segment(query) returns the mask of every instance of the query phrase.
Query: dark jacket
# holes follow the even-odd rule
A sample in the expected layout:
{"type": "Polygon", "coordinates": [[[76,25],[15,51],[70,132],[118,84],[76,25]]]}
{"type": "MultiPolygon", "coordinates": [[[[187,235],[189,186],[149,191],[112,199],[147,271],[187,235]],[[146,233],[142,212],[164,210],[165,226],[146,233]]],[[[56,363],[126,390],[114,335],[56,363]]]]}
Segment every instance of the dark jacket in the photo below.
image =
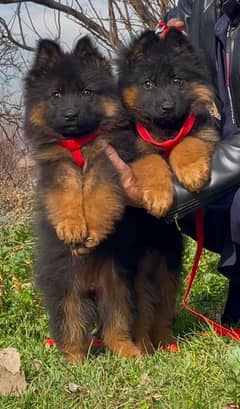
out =
{"type": "MultiPolygon", "coordinates": [[[[193,45],[201,50],[206,58],[206,62],[209,67],[218,98],[218,106],[222,116],[222,139],[218,145],[213,159],[211,181],[199,194],[191,194],[186,191],[176,182],[176,196],[172,214],[182,215],[189,212],[190,208],[207,206],[206,210],[205,225],[206,247],[221,254],[222,258],[221,266],[229,268],[236,264],[236,248],[240,243],[240,188],[240,145],[240,48],[240,4],[237,13],[226,15],[221,8],[222,1],[214,0],[179,0],[178,5],[167,14],[165,20],[167,21],[171,18],[176,18],[185,21],[186,30],[193,45]],[[229,66],[226,68],[226,52],[228,56],[229,66]],[[228,199],[223,198],[226,191],[228,199]],[[228,191],[231,191],[230,200],[228,191]],[[237,14],[239,18],[235,19],[237,14]]],[[[189,230],[191,235],[191,227],[189,230]]]]}

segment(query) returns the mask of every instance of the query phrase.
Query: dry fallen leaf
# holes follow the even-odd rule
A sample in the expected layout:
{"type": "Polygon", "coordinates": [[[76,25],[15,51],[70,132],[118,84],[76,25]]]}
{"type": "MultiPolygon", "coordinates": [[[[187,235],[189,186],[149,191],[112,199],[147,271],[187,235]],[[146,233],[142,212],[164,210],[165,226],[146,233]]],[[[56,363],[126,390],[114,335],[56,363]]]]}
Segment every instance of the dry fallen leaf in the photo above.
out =
{"type": "Polygon", "coordinates": [[[26,389],[27,385],[24,373],[20,373],[20,355],[15,348],[10,347],[4,349],[0,351],[0,396],[4,396],[8,395],[15,396],[20,396],[26,389]]]}
{"type": "Polygon", "coordinates": [[[151,381],[149,375],[147,373],[143,373],[140,379],[140,384],[143,385],[148,385],[150,382],[151,381]]]}
{"type": "Polygon", "coordinates": [[[32,363],[34,367],[37,371],[40,371],[41,367],[42,369],[42,365],[43,365],[41,360],[37,359],[33,359],[32,362],[32,363]]]}
{"type": "Polygon", "coordinates": [[[70,393],[76,393],[80,391],[81,390],[81,386],[74,383],[69,383],[67,387],[66,386],[66,390],[70,393]]]}
{"type": "Polygon", "coordinates": [[[162,395],[159,393],[153,393],[149,394],[146,398],[146,401],[149,402],[157,402],[161,400],[162,399],[162,395]]]}

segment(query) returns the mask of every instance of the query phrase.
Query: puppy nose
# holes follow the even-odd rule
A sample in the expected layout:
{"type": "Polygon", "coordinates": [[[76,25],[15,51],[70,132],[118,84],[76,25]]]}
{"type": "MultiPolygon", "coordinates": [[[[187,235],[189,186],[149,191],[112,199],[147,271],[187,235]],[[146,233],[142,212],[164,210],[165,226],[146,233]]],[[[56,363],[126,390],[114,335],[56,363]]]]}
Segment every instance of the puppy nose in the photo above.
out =
{"type": "Polygon", "coordinates": [[[172,109],[174,105],[172,102],[168,101],[167,101],[163,103],[162,102],[161,109],[166,112],[172,109]]]}
{"type": "Polygon", "coordinates": [[[72,122],[76,120],[77,118],[77,113],[76,113],[72,111],[68,111],[65,115],[64,117],[67,122],[72,122]]]}

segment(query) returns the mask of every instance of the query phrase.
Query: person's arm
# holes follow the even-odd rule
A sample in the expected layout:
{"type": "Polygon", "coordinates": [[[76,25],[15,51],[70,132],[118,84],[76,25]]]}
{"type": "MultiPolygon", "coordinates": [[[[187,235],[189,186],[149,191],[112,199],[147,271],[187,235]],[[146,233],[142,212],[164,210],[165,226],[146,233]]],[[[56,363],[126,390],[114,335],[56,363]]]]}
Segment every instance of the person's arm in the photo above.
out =
{"type": "MultiPolygon", "coordinates": [[[[189,192],[181,186],[177,180],[175,182],[175,198],[174,203],[167,216],[168,221],[174,220],[175,216],[180,218],[186,214],[191,212],[196,208],[204,206],[229,190],[236,186],[240,186],[240,129],[229,138],[220,141],[217,146],[213,158],[211,175],[209,183],[198,193],[193,193],[189,192]]],[[[142,193],[137,188],[131,166],[127,165],[118,155],[116,151],[110,146],[106,147],[106,153],[113,164],[120,174],[121,182],[127,196],[129,204],[133,206],[142,207],[142,193]]]]}
{"type": "Polygon", "coordinates": [[[178,2],[178,6],[177,6],[173,8],[165,15],[164,20],[164,21],[168,23],[169,21],[173,19],[183,21],[186,23],[189,18],[191,15],[192,8],[194,1],[195,0],[179,0],[178,2]]]}
{"type": "Polygon", "coordinates": [[[168,213],[167,218],[170,222],[176,218],[180,218],[197,208],[206,206],[209,203],[221,196],[228,191],[240,186],[240,128],[233,135],[218,142],[212,161],[212,168],[209,182],[207,184],[200,192],[194,193],[189,192],[182,187],[176,179],[175,182],[175,199],[171,209],[168,213]]]}
{"type": "Polygon", "coordinates": [[[136,181],[133,173],[131,167],[122,160],[119,156],[115,149],[109,144],[105,149],[107,155],[113,164],[115,168],[119,174],[121,183],[124,190],[126,194],[127,200],[129,204],[135,207],[142,207],[143,195],[142,193],[136,185],[136,181]]]}

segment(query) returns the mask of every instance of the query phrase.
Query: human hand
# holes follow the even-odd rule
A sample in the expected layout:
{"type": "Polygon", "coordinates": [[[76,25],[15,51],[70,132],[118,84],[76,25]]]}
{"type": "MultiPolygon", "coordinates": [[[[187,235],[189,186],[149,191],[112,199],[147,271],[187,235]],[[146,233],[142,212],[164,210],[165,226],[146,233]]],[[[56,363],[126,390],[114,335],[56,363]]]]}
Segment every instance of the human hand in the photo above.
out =
{"type": "Polygon", "coordinates": [[[182,30],[185,28],[185,24],[184,21],[180,20],[176,18],[171,18],[167,23],[168,26],[170,27],[174,27],[180,30],[182,30]]]}
{"type": "Polygon", "coordinates": [[[130,166],[123,161],[119,156],[115,149],[112,146],[108,145],[105,147],[105,151],[108,157],[119,174],[121,183],[124,190],[128,199],[129,205],[136,207],[142,207],[143,197],[142,193],[137,186],[135,177],[132,170],[130,166]]]}

